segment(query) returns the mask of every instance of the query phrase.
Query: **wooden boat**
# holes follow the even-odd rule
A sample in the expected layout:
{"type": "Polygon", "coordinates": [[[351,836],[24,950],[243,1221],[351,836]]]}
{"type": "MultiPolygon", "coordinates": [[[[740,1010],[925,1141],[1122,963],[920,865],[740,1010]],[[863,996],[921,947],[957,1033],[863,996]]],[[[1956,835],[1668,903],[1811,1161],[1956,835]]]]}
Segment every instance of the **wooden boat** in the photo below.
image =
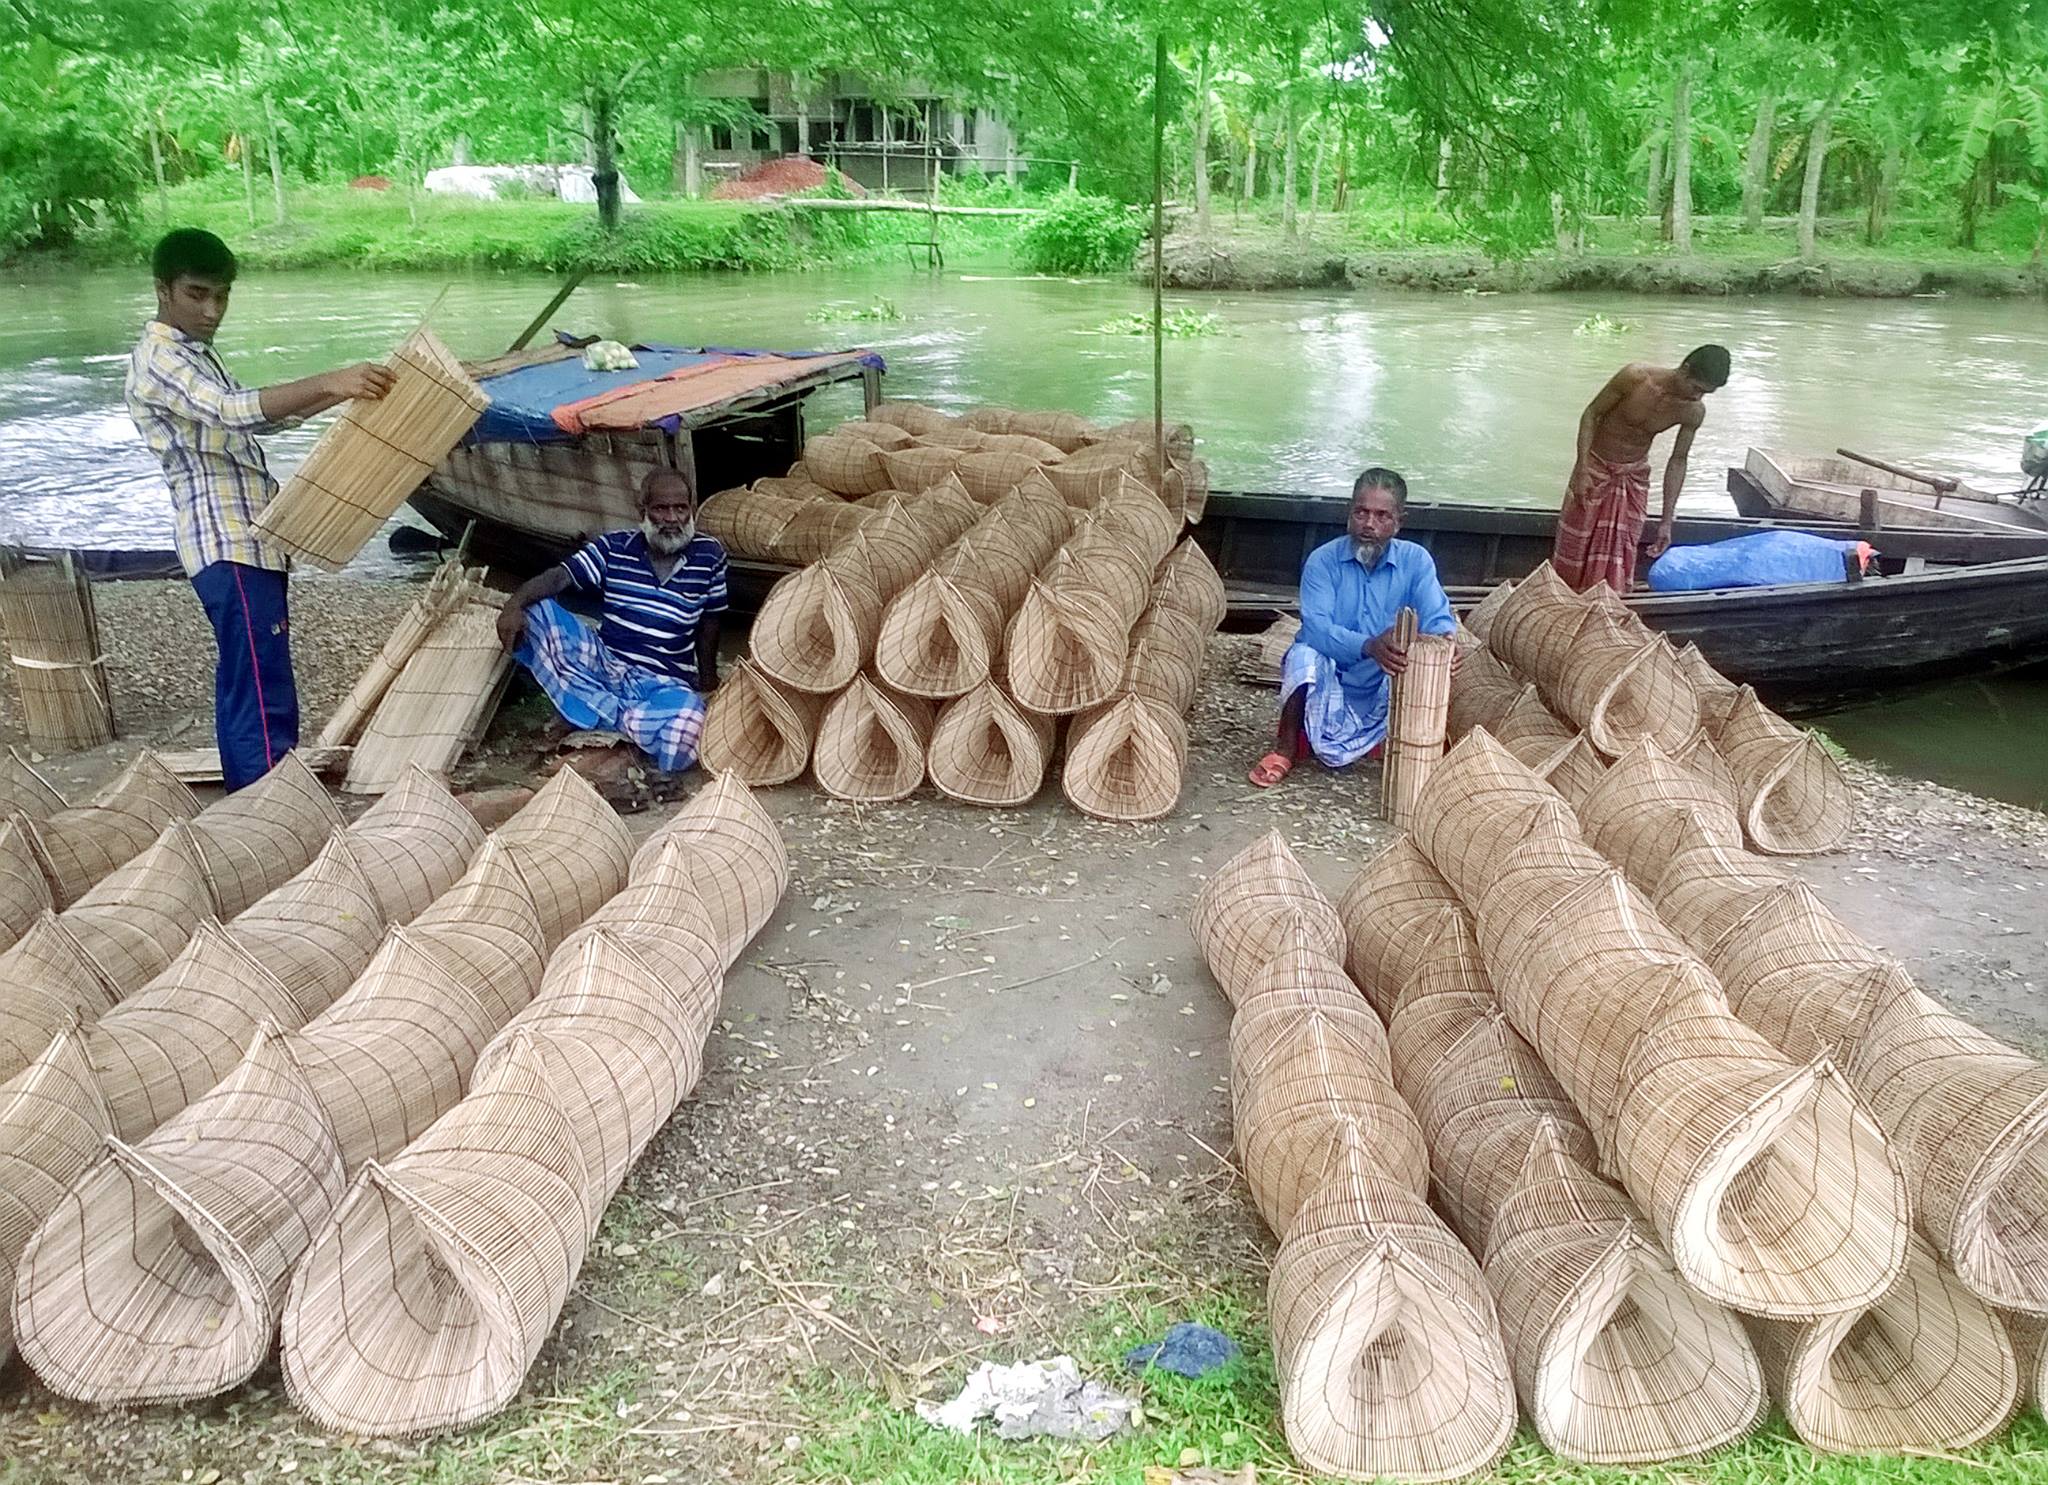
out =
{"type": "Polygon", "coordinates": [[[1844,521],[1879,530],[1896,526],[1937,527],[1986,533],[2026,530],[2048,531],[2048,506],[2040,501],[1993,497],[1960,482],[1859,459],[1794,455],[1751,448],[1740,471],[1731,471],[1729,487],[1741,513],[1751,516],[1844,521]]]}

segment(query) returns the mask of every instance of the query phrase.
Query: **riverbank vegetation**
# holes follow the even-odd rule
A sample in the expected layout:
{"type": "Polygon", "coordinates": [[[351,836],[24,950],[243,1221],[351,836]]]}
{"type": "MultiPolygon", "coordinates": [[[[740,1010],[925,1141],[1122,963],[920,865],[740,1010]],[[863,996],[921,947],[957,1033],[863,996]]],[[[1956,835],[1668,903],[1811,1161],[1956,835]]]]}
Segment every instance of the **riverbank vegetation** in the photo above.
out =
{"type": "MultiPolygon", "coordinates": [[[[2048,2],[1705,0],[1684,7],[1584,0],[1562,10],[1524,0],[1382,0],[1369,6],[1288,0],[1013,4],[1000,20],[938,0],[739,0],[735,5],[394,0],[371,15],[333,0],[151,8],[133,0],[12,0],[0,23],[0,251],[129,255],[164,220],[204,220],[274,264],[789,268],[895,252],[932,234],[914,213],[764,213],[677,203],[701,182],[692,140],[776,142],[765,107],[718,69],[760,69],[761,90],[824,98],[833,79],[859,75],[901,160],[959,151],[963,117],[1000,117],[1007,143],[947,188],[1005,204],[1062,205],[1068,229],[1025,228],[1029,260],[1064,273],[1124,266],[1144,222],[1115,209],[1150,199],[1154,102],[1165,116],[1165,187],[1198,240],[1228,239],[1242,223],[1363,253],[1456,248],[1495,260],[1602,256],[1834,259],[1860,254],[2040,266],[2048,227],[2048,2]],[[595,206],[522,199],[505,213],[464,210],[421,190],[430,168],[468,162],[585,164],[595,206]],[[1153,44],[1167,42],[1163,98],[1154,100],[1153,44]],[[1065,192],[1095,199],[1091,229],[1065,192]]],[[[1010,244],[1008,219],[953,218],[944,229],[968,249],[1010,244]]],[[[805,142],[829,156],[839,124],[822,111],[805,142]]]]}

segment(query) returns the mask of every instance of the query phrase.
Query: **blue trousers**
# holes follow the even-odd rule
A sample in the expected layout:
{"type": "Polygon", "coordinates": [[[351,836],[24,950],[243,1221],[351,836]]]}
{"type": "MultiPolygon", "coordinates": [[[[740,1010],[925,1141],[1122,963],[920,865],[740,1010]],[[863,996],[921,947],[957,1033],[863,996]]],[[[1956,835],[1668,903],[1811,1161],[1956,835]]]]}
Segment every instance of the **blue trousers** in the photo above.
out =
{"type": "Polygon", "coordinates": [[[299,711],[290,653],[286,573],[219,561],[202,569],[191,581],[213,627],[218,647],[215,696],[216,730],[225,790],[232,792],[258,780],[298,742],[299,711]]]}

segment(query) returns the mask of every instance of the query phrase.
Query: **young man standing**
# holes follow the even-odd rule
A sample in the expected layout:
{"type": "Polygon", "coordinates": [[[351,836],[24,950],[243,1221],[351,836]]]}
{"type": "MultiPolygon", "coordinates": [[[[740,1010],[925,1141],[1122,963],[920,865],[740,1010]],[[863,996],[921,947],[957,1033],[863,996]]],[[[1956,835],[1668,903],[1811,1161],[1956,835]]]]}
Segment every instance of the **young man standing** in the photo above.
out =
{"type": "Polygon", "coordinates": [[[1690,352],[1676,369],[1631,363],[1615,374],[1583,411],[1578,428],[1576,457],[1556,535],[1552,565],[1568,585],[1581,593],[1603,581],[1621,595],[1630,590],[1649,497],[1651,443],[1674,426],[1678,430],[1663,475],[1663,500],[1658,530],[1646,553],[1653,561],[1669,547],[1677,501],[1686,477],[1689,451],[1704,417],[1704,397],[1727,383],[1732,358],[1724,346],[1703,345],[1690,352]]]}
{"type": "Polygon", "coordinates": [[[230,375],[211,344],[226,313],[237,264],[220,238],[199,229],[177,229],[157,242],[152,260],[158,309],[133,353],[125,384],[126,403],[141,436],[162,465],[171,492],[177,552],[214,629],[218,650],[215,697],[216,732],[227,791],[253,783],[298,742],[298,707],[289,647],[286,556],[257,539],[254,519],[277,489],[255,435],[328,410],[347,400],[381,398],[394,381],[387,369],[368,363],[258,390],[244,387],[230,375]]]}

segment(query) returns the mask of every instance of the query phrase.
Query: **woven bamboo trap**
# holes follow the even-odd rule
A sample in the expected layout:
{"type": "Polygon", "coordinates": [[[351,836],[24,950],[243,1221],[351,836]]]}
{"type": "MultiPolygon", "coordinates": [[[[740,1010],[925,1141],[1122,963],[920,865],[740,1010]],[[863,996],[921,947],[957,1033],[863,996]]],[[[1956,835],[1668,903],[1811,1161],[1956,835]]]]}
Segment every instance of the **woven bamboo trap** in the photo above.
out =
{"type": "Polygon", "coordinates": [[[1447,720],[1447,734],[1454,742],[1478,727],[1495,732],[1528,684],[1468,629],[1462,628],[1453,635],[1460,654],[1460,668],[1452,681],[1447,720]]]}
{"type": "MultiPolygon", "coordinates": [[[[281,983],[300,1010],[299,1021],[325,1010],[366,967],[382,936],[387,921],[351,836],[334,837],[306,869],[258,901],[226,925],[227,936],[281,983]]],[[[279,1017],[279,1025],[293,1025],[297,1021],[279,1017]]]]}
{"type": "Polygon", "coordinates": [[[1301,622],[1291,615],[1281,615],[1255,637],[1253,648],[1241,654],[1236,665],[1237,678],[1255,686],[1277,687],[1282,679],[1285,654],[1298,638],[1301,622]]]}
{"type": "Polygon", "coordinates": [[[715,773],[730,773],[754,787],[787,783],[801,776],[810,759],[825,697],[783,687],[750,659],[741,659],[711,696],[700,745],[700,756],[705,768],[715,773]]]}
{"type": "Polygon", "coordinates": [[[2025,1313],[2048,1316],[2048,1067],[1953,1016],[1906,983],[1897,987],[1877,1010],[1848,1064],[1849,1077],[1882,1124],[1909,1176],[1918,1224],[1968,1289],[1990,1303],[2025,1313]]]}
{"type": "Polygon", "coordinates": [[[1654,895],[1667,865],[1674,832],[1684,816],[1710,840],[1727,847],[1740,847],[1741,827],[1728,803],[1707,781],[1666,754],[1653,739],[1644,738],[1619,757],[1577,807],[1583,835],[1619,867],[1640,892],[1654,895]]]}
{"type": "Polygon", "coordinates": [[[443,783],[416,765],[407,769],[398,782],[343,833],[375,894],[380,914],[388,924],[406,924],[460,877],[484,841],[485,832],[443,783]]]}
{"type": "Polygon", "coordinates": [[[773,560],[801,565],[814,563],[829,555],[859,532],[877,516],[873,508],[848,504],[835,498],[807,503],[794,513],[778,533],[770,551],[773,560]]]}
{"type": "Polygon", "coordinates": [[[332,572],[344,566],[458,443],[489,404],[489,399],[436,337],[422,325],[385,362],[396,383],[381,400],[350,402],[256,519],[256,530],[264,540],[332,572]]]}
{"type": "MultiPolygon", "coordinates": [[[[1048,461],[1043,458],[1034,458],[1029,451],[1005,447],[985,447],[980,451],[966,453],[956,464],[954,472],[969,496],[983,504],[991,504],[1009,493],[1023,480],[1048,461]]],[[[1041,445],[1049,451],[1054,462],[1065,456],[1049,445],[1041,445]]]]}
{"type": "Polygon", "coordinates": [[[1541,682],[1546,697],[1589,738],[1606,757],[1617,757],[1639,740],[1653,739],[1668,753],[1683,747],[1700,725],[1698,699],[1668,643],[1653,637],[1645,642],[1631,625],[1607,609],[1595,606],[1588,614],[1564,656],[1565,671],[1553,681],[1541,682]]]}
{"type": "Polygon", "coordinates": [[[1717,742],[1741,690],[1714,668],[1694,643],[1688,643],[1677,651],[1678,667],[1692,684],[1699,704],[1701,725],[1708,737],[1717,742]]]}
{"type": "Polygon", "coordinates": [[[0,637],[5,639],[20,700],[24,734],[32,747],[49,752],[78,751],[110,742],[115,734],[112,700],[90,581],[66,555],[56,560],[30,560],[10,549],[0,551],[0,637]]]}
{"type": "Polygon", "coordinates": [[[46,819],[65,807],[65,800],[44,777],[9,748],[0,748],[0,816],[19,814],[31,821],[46,819]]]}
{"type": "Polygon", "coordinates": [[[193,818],[200,809],[194,796],[152,753],[145,751],[83,805],[62,809],[33,824],[30,838],[50,884],[55,906],[61,910],[77,900],[93,884],[152,844],[172,822],[193,818]]]}
{"type": "Polygon", "coordinates": [[[244,1381],[269,1353],[287,1277],[357,1167],[395,1154],[457,1100],[479,1049],[533,992],[539,981],[539,917],[516,868],[489,846],[468,875],[409,928],[395,929],[349,994],[299,1032],[264,1027],[228,1078],[135,1144],[116,1140],[43,1223],[23,1254],[16,1293],[17,1343],[23,1356],[54,1389],[83,1401],[136,1403],[205,1397],[244,1381]]]}
{"type": "Polygon", "coordinates": [[[1970,1448],[2003,1430],[2019,1407],[2022,1374],[2011,1340],[1997,1313],[1943,1270],[1931,1248],[1916,1234],[1909,1243],[1906,1265],[1897,1283],[1873,1305],[1809,1322],[1757,1321],[1753,1327],[1773,1392],[1793,1430],[1811,1447],[1831,1452],[1950,1451],[1970,1448]]]}
{"type": "Polygon", "coordinates": [[[352,753],[344,788],[355,794],[380,794],[395,786],[413,765],[444,775],[481,734],[509,676],[511,661],[497,635],[498,607],[484,602],[469,602],[445,616],[421,643],[387,691],[352,753]]]}
{"type": "Polygon", "coordinates": [[[945,705],[936,717],[927,752],[927,770],[933,784],[949,798],[984,807],[1007,808],[1027,803],[1040,789],[1053,744],[1054,720],[1018,706],[993,682],[987,682],[945,705]]]}
{"type": "Polygon", "coordinates": [[[1485,644],[1508,666],[1546,690],[1561,681],[1568,667],[1567,655],[1588,613],[1588,602],[1570,589],[1546,560],[1502,598],[1486,621],[1485,644]]]}
{"type": "Polygon", "coordinates": [[[1711,966],[1720,966],[1726,939],[1742,921],[1778,893],[1787,889],[1794,879],[1773,861],[1728,845],[1700,821],[1688,814],[1677,822],[1665,866],[1652,893],[1660,916],[1711,966]]]}
{"type": "Polygon", "coordinates": [[[324,786],[295,751],[287,753],[262,779],[204,809],[188,826],[198,847],[220,917],[231,918],[302,870],[343,823],[341,814],[324,786]]]}
{"type": "Polygon", "coordinates": [[[1006,638],[1008,689],[1021,705],[1045,715],[1066,715],[1098,705],[1114,694],[1128,646],[1129,631],[1135,618],[1093,588],[1077,586],[1058,587],[1036,581],[1008,627],[1006,638]]]}
{"type": "Polygon", "coordinates": [[[1383,1020],[1391,1016],[1400,990],[1420,966],[1428,940],[1425,930],[1445,908],[1459,908],[1458,896],[1407,834],[1402,834],[1370,860],[1338,900],[1337,909],[1348,943],[1346,962],[1348,971],[1383,1020]]]}
{"type": "Polygon", "coordinates": [[[1267,1298],[1286,1436],[1297,1457],[1312,1470],[1355,1478],[1442,1482],[1481,1473],[1497,1460],[1512,1439],[1517,1415],[1513,1384],[1492,1302],[1475,1262],[1424,1202],[1405,1187],[1375,1175],[1367,1155],[1353,1142],[1338,1158],[1327,1182],[1302,1206],[1274,1261],[1267,1298]]]}
{"type": "Polygon", "coordinates": [[[1575,737],[1583,735],[1549,709],[1534,684],[1523,684],[1494,726],[1485,729],[1501,747],[1532,769],[1546,762],[1575,737]]]}
{"type": "Polygon", "coordinates": [[[875,648],[875,671],[897,692],[940,701],[964,694],[987,679],[1000,646],[1005,615],[991,592],[933,571],[920,577],[892,600],[883,619],[875,648]]]}
{"type": "Polygon", "coordinates": [[[1579,733],[1533,769],[1576,811],[1581,809],[1607,772],[1606,763],[1583,733],[1579,733]]]}
{"type": "Polygon", "coordinates": [[[853,435],[834,432],[805,441],[801,463],[807,477],[836,494],[849,498],[856,498],[892,488],[881,447],[853,435]]]}
{"type": "Polygon", "coordinates": [[[829,431],[835,434],[857,437],[886,450],[900,449],[916,442],[916,435],[909,430],[889,422],[854,419],[843,422],[829,431]]]}
{"type": "Polygon", "coordinates": [[[1740,798],[1745,832],[1753,849],[1772,855],[1820,854],[1840,846],[1852,824],[1853,798],[1835,761],[1814,733],[1795,728],[1760,703],[1751,689],[1744,686],[1717,738],[1717,747],[1735,781],[1740,798]]]}
{"type": "Polygon", "coordinates": [[[0,950],[12,946],[42,915],[55,909],[49,882],[36,856],[26,820],[0,818],[0,950]]]}
{"type": "Polygon", "coordinates": [[[918,437],[940,432],[955,425],[957,418],[919,403],[892,400],[878,403],[865,413],[865,420],[893,426],[918,437]]]}
{"type": "Polygon", "coordinates": [[[1457,743],[1433,770],[1417,801],[1415,840],[1421,851],[1468,904],[1478,904],[1491,884],[1506,845],[1518,837],[1527,815],[1539,806],[1558,801],[1554,790],[1482,728],[1457,743]]]}
{"type": "Polygon", "coordinates": [[[814,769],[820,787],[834,797],[851,801],[880,802],[904,798],[916,789],[925,776],[925,754],[933,723],[933,709],[929,701],[893,693],[864,675],[825,707],[817,732],[814,769]]]}
{"type": "Polygon", "coordinates": [[[1542,920],[1590,879],[1609,875],[1613,865],[1579,835],[1577,814],[1561,798],[1540,803],[1520,818],[1518,828],[1509,835],[1494,870],[1492,883],[1472,916],[1488,955],[1502,951],[1504,926],[1542,920]]]}
{"type": "Polygon", "coordinates": [[[1494,618],[1516,588],[1514,582],[1504,580],[1490,589],[1479,602],[1460,616],[1460,623],[1483,645],[1489,643],[1494,618]]]}
{"type": "Polygon", "coordinates": [[[2007,1312],[2003,1315],[2021,1368],[2023,1404],[2037,1415],[2048,1418],[2048,1322],[2036,1317],[2007,1312]]]}
{"type": "Polygon", "coordinates": [[[1824,1057],[1841,1059],[1863,1040],[1877,1011],[1912,982],[1894,959],[1873,949],[1834,917],[1805,883],[1792,879],[1764,898],[1723,937],[1709,959],[1737,1015],[1790,1057],[1802,1060],[1824,1057]]]}
{"type": "Polygon", "coordinates": [[[1188,739],[1186,726],[1177,710],[1138,694],[1128,694],[1076,720],[1070,730],[1061,783],[1066,798],[1079,810],[1095,818],[1125,822],[1156,819],[1170,812],[1178,800],[1187,759],[1188,739]]]}
{"type": "Polygon", "coordinates": [[[893,451],[881,451],[880,460],[887,477],[887,487],[909,493],[921,493],[953,477],[965,455],[961,450],[921,445],[914,445],[893,451]]]}
{"type": "Polygon", "coordinates": [[[1216,979],[1234,1005],[1249,991],[1270,959],[1289,945],[1296,918],[1328,956],[1339,958],[1345,949],[1344,928],[1337,911],[1312,880],[1278,831],[1269,831],[1219,868],[1198,896],[1190,912],[1189,931],[1216,979]]]}
{"type": "Polygon", "coordinates": [[[829,558],[776,582],[751,628],[751,659],[766,674],[795,690],[827,695],[843,690],[871,659],[881,622],[882,600],[861,565],[843,566],[829,558]]]}
{"type": "Polygon", "coordinates": [[[569,932],[626,885],[634,848],[631,836],[611,805],[573,768],[564,767],[491,837],[513,861],[537,908],[545,947],[551,951],[569,932]]]}
{"type": "Polygon", "coordinates": [[[639,880],[670,841],[683,841],[704,864],[694,879],[702,902],[723,949],[727,967],[772,916],[789,882],[789,864],[781,834],[745,784],[731,775],[716,775],[639,848],[632,865],[633,879],[639,880]]]}
{"type": "Polygon", "coordinates": [[[772,560],[777,556],[781,537],[808,502],[753,489],[738,488],[713,494],[704,501],[698,511],[698,531],[718,539],[731,556],[755,560],[772,560]]]}

